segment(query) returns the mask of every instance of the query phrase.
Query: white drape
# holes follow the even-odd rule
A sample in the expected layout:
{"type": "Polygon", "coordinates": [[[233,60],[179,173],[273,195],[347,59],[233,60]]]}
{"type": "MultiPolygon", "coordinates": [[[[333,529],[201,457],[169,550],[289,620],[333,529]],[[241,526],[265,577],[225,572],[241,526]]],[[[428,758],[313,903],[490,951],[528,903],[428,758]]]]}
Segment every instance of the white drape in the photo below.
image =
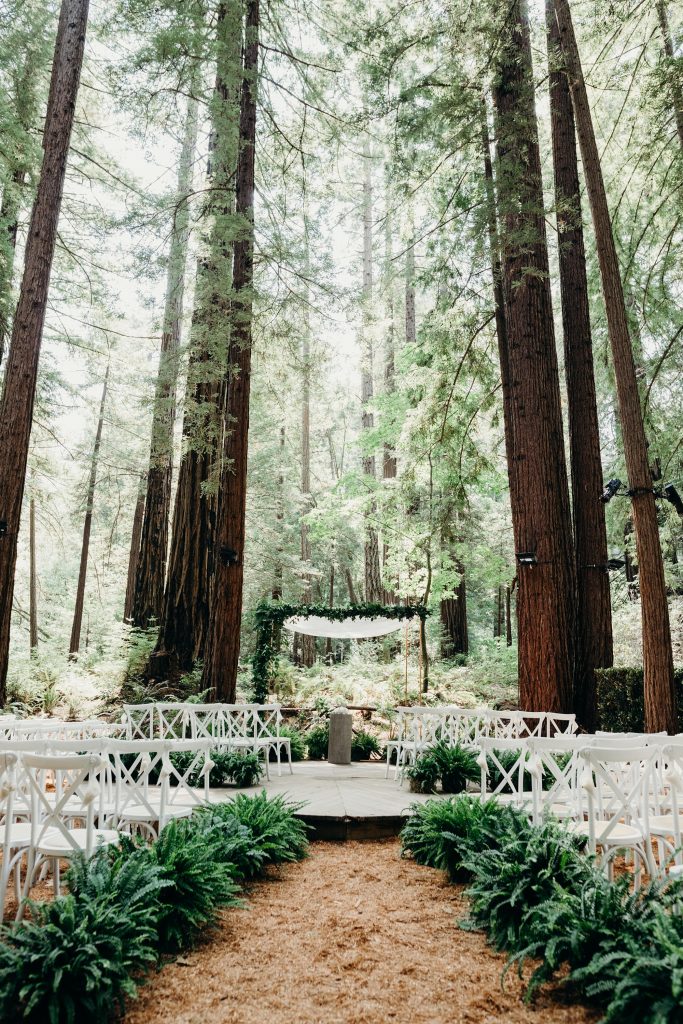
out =
{"type": "Polygon", "coordinates": [[[371,618],[357,617],[339,621],[329,619],[323,616],[294,616],[285,620],[283,624],[284,628],[290,631],[310,636],[346,639],[357,639],[377,637],[383,636],[399,630],[410,620],[404,620],[382,617],[371,618]]]}

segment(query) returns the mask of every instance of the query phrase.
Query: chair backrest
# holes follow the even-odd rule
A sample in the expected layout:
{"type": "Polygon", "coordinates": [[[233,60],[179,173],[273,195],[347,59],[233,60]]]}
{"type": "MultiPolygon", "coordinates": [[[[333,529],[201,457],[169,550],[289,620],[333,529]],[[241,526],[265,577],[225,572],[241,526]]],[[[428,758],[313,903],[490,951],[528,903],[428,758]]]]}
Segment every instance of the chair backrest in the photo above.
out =
{"type": "Polygon", "coordinates": [[[504,795],[512,797],[511,802],[519,806],[525,803],[531,803],[533,799],[531,779],[526,770],[528,755],[528,741],[523,739],[506,739],[487,737],[479,740],[480,753],[478,759],[481,775],[481,794],[482,800],[504,795]],[[507,751],[512,755],[509,759],[503,756],[507,751]]]}
{"type": "Polygon", "coordinates": [[[532,780],[534,819],[536,823],[540,823],[546,810],[561,804],[578,814],[579,804],[577,792],[578,752],[585,744],[585,738],[574,734],[560,734],[550,737],[533,737],[528,740],[529,757],[528,770],[532,780]]]}
{"type": "Polygon", "coordinates": [[[660,748],[639,743],[628,747],[594,745],[584,747],[578,752],[584,766],[578,784],[588,818],[590,851],[595,852],[597,825],[598,821],[601,840],[608,841],[621,823],[637,822],[639,827],[646,832],[649,815],[649,795],[653,784],[657,784],[653,777],[660,752],[660,748]]]}
{"type": "Polygon", "coordinates": [[[255,727],[255,711],[256,705],[250,704],[231,705],[225,704],[223,708],[223,737],[229,745],[231,741],[241,741],[253,739],[255,727]]]}
{"type": "Polygon", "coordinates": [[[88,857],[93,851],[95,839],[94,820],[101,794],[100,776],[104,766],[102,757],[95,752],[72,755],[50,755],[24,753],[22,760],[31,799],[31,843],[33,847],[40,846],[42,842],[50,842],[53,846],[55,834],[59,836],[67,849],[71,848],[75,852],[83,848],[74,840],[67,822],[74,817],[73,807],[74,801],[80,806],[86,829],[84,849],[88,857]],[[51,777],[55,780],[54,800],[48,790],[48,782],[51,777]]]}
{"type": "Polygon", "coordinates": [[[170,741],[163,752],[163,770],[168,780],[167,805],[201,805],[209,800],[210,780],[210,773],[213,763],[209,755],[214,744],[212,740],[191,740],[170,741]],[[173,757],[173,753],[186,753],[190,756],[181,762],[173,757]],[[201,787],[192,784],[198,777],[201,781],[201,787]]]}
{"type": "Polygon", "coordinates": [[[155,702],[140,705],[124,704],[121,722],[125,726],[127,739],[151,740],[158,736],[156,706],[155,702]]]}
{"type": "Polygon", "coordinates": [[[253,710],[254,736],[257,743],[274,739],[279,738],[282,721],[281,708],[280,704],[265,704],[255,706],[253,710]]]}
{"type": "Polygon", "coordinates": [[[126,811],[133,807],[144,809],[149,821],[157,821],[160,814],[164,817],[168,796],[168,773],[164,771],[164,756],[169,746],[167,742],[159,740],[133,740],[122,739],[109,741],[108,750],[113,788],[114,816],[116,820],[125,819],[126,811]]]}

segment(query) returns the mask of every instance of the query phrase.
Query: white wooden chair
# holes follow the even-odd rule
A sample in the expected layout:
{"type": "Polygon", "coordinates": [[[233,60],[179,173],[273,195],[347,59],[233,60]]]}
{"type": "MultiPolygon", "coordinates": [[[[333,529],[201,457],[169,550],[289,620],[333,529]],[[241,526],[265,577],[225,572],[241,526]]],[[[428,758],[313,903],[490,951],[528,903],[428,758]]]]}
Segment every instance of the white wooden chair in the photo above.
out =
{"type": "Polygon", "coordinates": [[[479,740],[480,752],[477,759],[480,769],[480,789],[482,802],[491,799],[532,813],[534,793],[527,767],[529,752],[527,740],[515,738],[489,738],[479,740]],[[513,752],[512,763],[507,764],[498,756],[503,752],[513,752]],[[499,776],[496,782],[490,782],[491,768],[499,776]]]}
{"type": "Polygon", "coordinates": [[[278,776],[282,775],[281,757],[283,749],[287,758],[290,774],[293,774],[291,754],[291,739],[280,734],[282,719],[281,708],[279,704],[272,704],[268,705],[256,705],[253,710],[254,752],[263,751],[265,761],[267,778],[269,778],[269,757],[271,749],[275,752],[278,776]]]}

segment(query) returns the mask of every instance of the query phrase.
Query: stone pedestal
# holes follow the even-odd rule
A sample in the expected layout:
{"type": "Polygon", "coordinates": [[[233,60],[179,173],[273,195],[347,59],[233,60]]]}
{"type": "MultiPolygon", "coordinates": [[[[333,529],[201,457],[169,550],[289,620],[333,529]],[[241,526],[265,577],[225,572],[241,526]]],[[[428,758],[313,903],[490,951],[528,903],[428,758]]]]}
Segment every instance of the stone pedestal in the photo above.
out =
{"type": "Polygon", "coordinates": [[[353,715],[346,707],[339,707],[330,713],[329,727],[328,762],[334,764],[350,764],[351,760],[352,728],[353,715]]]}

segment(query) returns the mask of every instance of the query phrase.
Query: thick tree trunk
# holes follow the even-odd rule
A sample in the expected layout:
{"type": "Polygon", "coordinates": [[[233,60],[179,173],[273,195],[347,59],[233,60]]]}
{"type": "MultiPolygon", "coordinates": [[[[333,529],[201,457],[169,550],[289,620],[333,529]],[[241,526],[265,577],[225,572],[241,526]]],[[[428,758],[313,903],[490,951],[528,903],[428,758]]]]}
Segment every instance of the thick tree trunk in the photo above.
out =
{"type": "Polygon", "coordinates": [[[38,649],[38,623],[37,600],[37,576],[36,553],[36,531],[35,498],[31,493],[29,508],[29,624],[30,650],[33,654],[38,649]]]}
{"type": "Polygon", "coordinates": [[[505,589],[505,607],[506,629],[506,646],[512,646],[512,628],[511,605],[511,586],[508,584],[505,589]]]}
{"type": "MultiPolygon", "coordinates": [[[[364,165],[363,198],[363,274],[361,347],[361,427],[363,433],[372,431],[374,427],[374,416],[370,407],[374,397],[373,366],[374,355],[371,328],[371,307],[373,290],[372,235],[372,169],[369,148],[366,144],[363,157],[364,165]]],[[[378,534],[375,523],[377,511],[375,499],[371,498],[368,502],[366,515],[364,557],[365,599],[369,603],[381,603],[383,591],[381,576],[378,534]]],[[[362,461],[362,467],[371,495],[374,491],[376,476],[375,455],[365,451],[362,461]]]]}
{"type": "Polygon", "coordinates": [[[124,602],[124,611],[123,615],[124,621],[128,622],[132,621],[136,574],[141,538],[145,499],[145,482],[143,477],[140,482],[131,531],[131,542],[129,554],[126,592],[124,602]]]}
{"type": "Polygon", "coordinates": [[[77,657],[80,647],[80,641],[90,540],[98,464],[107,395],[110,367],[108,363],[105,375],[102,393],[96,434],[93,449],[86,502],[79,572],[77,586],[75,607],[68,655],[72,658],[77,657]]]}
{"type": "Polygon", "coordinates": [[[513,457],[515,482],[510,494],[518,565],[519,685],[521,707],[526,710],[568,711],[572,704],[574,580],[570,505],[564,450],[558,367],[553,322],[528,19],[524,0],[513,0],[501,43],[495,84],[502,244],[514,450],[513,457]]]}
{"type": "Polygon", "coordinates": [[[591,206],[617,389],[620,418],[636,538],[641,600],[645,702],[645,723],[647,731],[667,730],[674,734],[677,728],[676,699],[673,678],[673,660],[664,570],[649,460],[617,253],[614,241],[609,210],[585,83],[567,0],[556,0],[555,9],[563,53],[567,69],[587,189],[591,206]]]}
{"type": "MultiPolygon", "coordinates": [[[[395,389],[395,310],[393,280],[393,266],[392,223],[389,211],[387,210],[385,224],[385,288],[386,324],[384,362],[384,395],[392,395],[395,389]]],[[[386,441],[383,450],[383,460],[382,475],[385,482],[397,479],[397,459],[395,449],[386,441]]],[[[389,544],[385,538],[383,545],[382,563],[383,587],[382,601],[387,605],[396,603],[396,595],[392,586],[387,586],[389,551],[389,544]]],[[[387,188],[387,203],[389,193],[387,188]]]]}
{"type": "Polygon", "coordinates": [[[15,316],[0,408],[0,705],[4,704],[18,535],[35,396],[39,358],[66,166],[82,63],[89,0],[63,0],[53,66],[50,101],[48,105],[43,140],[44,158],[25,249],[25,267],[15,316]]]}
{"type": "Polygon", "coordinates": [[[145,628],[159,622],[162,610],[168,549],[177,377],[183,313],[183,301],[189,231],[189,196],[192,190],[192,172],[197,133],[198,103],[189,97],[184,137],[179,160],[175,210],[169,254],[163,328],[159,363],[154,400],[149,463],[141,538],[137,567],[132,619],[135,626],[145,628]]]}
{"type": "Polygon", "coordinates": [[[441,599],[440,608],[440,615],[442,628],[441,655],[445,660],[460,654],[467,654],[469,649],[465,577],[463,572],[461,579],[455,591],[454,596],[441,599]]]}
{"type": "Polygon", "coordinates": [[[662,48],[666,59],[669,65],[668,78],[675,122],[680,145],[683,150],[683,86],[677,75],[677,69],[675,65],[676,56],[667,11],[665,0],[656,0],[656,9],[662,40],[662,48]]]}
{"type": "Polygon", "coordinates": [[[241,220],[239,233],[234,243],[232,321],[227,386],[227,403],[230,425],[225,433],[217,530],[218,557],[215,564],[203,685],[213,690],[219,701],[233,702],[236,694],[243,593],[249,416],[251,372],[254,222],[254,171],[259,34],[259,0],[247,0],[243,76],[240,107],[239,150],[236,183],[236,211],[241,220]]]}
{"type": "Polygon", "coordinates": [[[150,675],[188,671],[196,661],[204,658],[209,618],[210,589],[215,560],[216,542],[217,487],[220,471],[220,449],[224,427],[225,376],[230,340],[230,301],[232,277],[232,251],[230,242],[235,230],[234,207],[239,111],[239,84],[241,80],[242,0],[227,0],[219,4],[216,29],[218,45],[216,82],[210,108],[209,199],[205,213],[211,224],[207,257],[198,264],[194,311],[191,330],[191,351],[183,429],[184,450],[179,470],[159,640],[149,668],[150,675]]]}
{"type": "Polygon", "coordinates": [[[572,500],[577,589],[574,707],[579,722],[590,732],[595,729],[595,669],[612,666],[613,661],[612,629],[606,528],[603,503],[595,499],[601,493],[603,482],[590,319],[575,128],[569,84],[561,63],[559,31],[554,13],[554,0],[546,0],[546,15],[548,34],[550,103],[564,347],[568,405],[572,500]]]}

